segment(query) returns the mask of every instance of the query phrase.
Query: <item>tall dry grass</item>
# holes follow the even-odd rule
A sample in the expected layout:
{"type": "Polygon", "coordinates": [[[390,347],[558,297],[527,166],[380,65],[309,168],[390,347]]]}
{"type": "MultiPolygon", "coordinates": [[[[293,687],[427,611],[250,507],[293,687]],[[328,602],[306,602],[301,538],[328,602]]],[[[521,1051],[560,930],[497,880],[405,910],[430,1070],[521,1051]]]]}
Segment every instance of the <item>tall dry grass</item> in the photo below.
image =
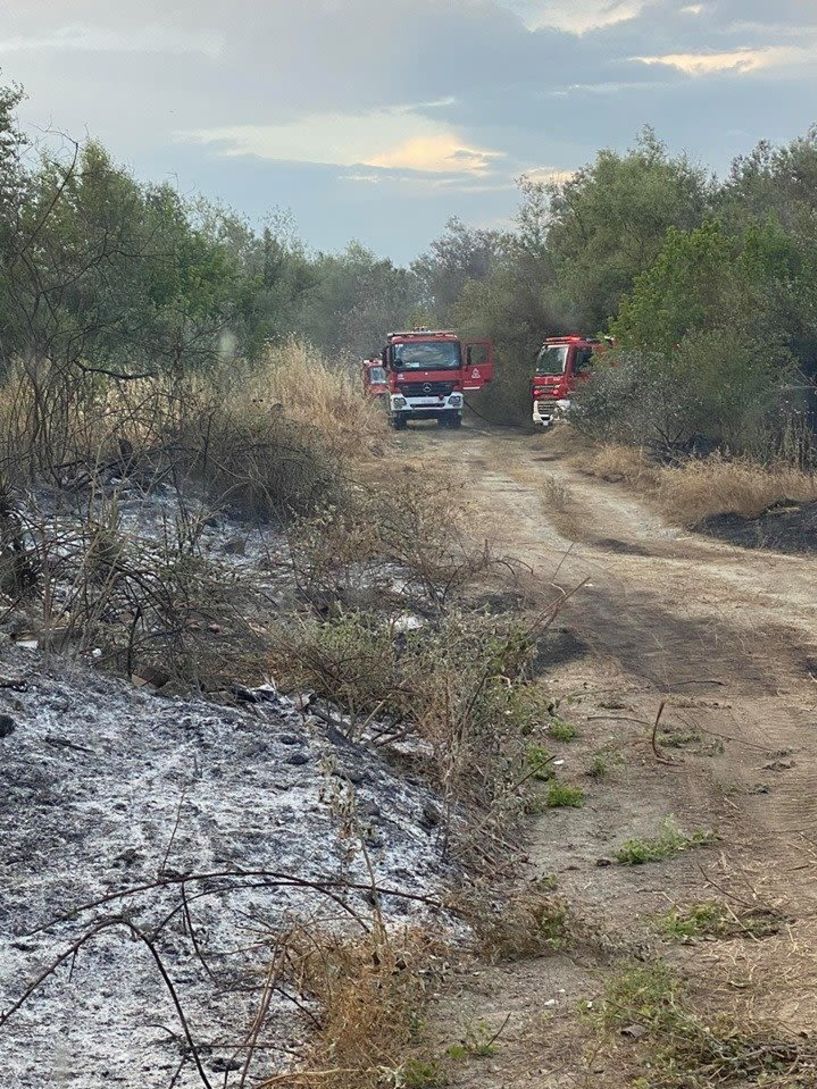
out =
{"type": "Polygon", "coordinates": [[[787,500],[806,502],[817,500],[817,481],[814,476],[795,467],[782,464],[764,466],[748,459],[728,460],[715,456],[702,460],[691,460],[678,467],[666,468],[660,471],[658,497],[664,515],[679,523],[692,526],[716,514],[736,514],[746,518],[755,518],[775,503],[787,500]]]}
{"type": "Polygon", "coordinates": [[[288,950],[291,980],[298,992],[314,1000],[317,1014],[304,1062],[289,1074],[272,1078],[259,1087],[284,1086],[288,1089],[375,1089],[420,1087],[441,1084],[432,1076],[437,1065],[425,1058],[420,1039],[423,1015],[429,999],[431,986],[440,970],[442,946],[430,933],[418,928],[390,934],[378,925],[373,933],[356,941],[306,928],[290,936],[288,950]]]}
{"type": "Polygon", "coordinates": [[[716,455],[701,459],[691,458],[671,467],[652,464],[643,450],[625,445],[607,444],[583,453],[571,463],[587,474],[614,483],[622,483],[646,494],[658,507],[665,518],[676,524],[692,527],[711,517],[723,514],[735,514],[745,518],[756,518],[772,505],[788,500],[796,502],[817,502],[817,476],[781,460],[766,466],[747,457],[731,459],[716,455]]]}
{"type": "Polygon", "coordinates": [[[193,481],[203,487],[212,502],[230,503],[262,515],[314,509],[335,487],[347,464],[370,453],[383,429],[382,420],[349,374],[331,368],[315,351],[294,341],[270,351],[258,365],[234,362],[180,377],[168,374],[122,382],[102,373],[83,371],[51,361],[19,361],[0,382],[0,474],[8,483],[32,486],[40,482],[77,491],[107,474],[137,477],[145,487],[159,481],[180,485],[193,481]]]}

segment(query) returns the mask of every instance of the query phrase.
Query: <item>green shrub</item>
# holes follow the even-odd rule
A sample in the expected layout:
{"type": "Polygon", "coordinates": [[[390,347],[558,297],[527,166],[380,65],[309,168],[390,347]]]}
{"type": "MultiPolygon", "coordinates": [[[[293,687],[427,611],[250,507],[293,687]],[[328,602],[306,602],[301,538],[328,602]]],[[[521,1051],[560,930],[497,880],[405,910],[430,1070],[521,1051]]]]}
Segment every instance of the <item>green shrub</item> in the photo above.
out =
{"type": "Polygon", "coordinates": [[[585,798],[584,791],[578,787],[556,782],[552,782],[548,790],[546,803],[549,808],[581,808],[584,804],[585,798]]]}
{"type": "Polygon", "coordinates": [[[568,722],[558,717],[554,716],[548,721],[548,735],[556,741],[565,742],[571,742],[578,736],[578,732],[575,726],[568,722]]]}

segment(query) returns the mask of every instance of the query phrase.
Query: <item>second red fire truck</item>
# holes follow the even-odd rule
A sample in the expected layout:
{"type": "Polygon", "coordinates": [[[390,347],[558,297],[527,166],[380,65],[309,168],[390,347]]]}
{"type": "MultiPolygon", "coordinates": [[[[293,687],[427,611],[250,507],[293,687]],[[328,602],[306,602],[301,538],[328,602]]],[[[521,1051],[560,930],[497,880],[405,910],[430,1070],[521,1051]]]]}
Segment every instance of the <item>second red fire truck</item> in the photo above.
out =
{"type": "Polygon", "coordinates": [[[608,346],[606,342],[576,334],[567,336],[546,339],[537,357],[535,374],[531,384],[534,423],[547,427],[569,411],[572,398],[579,386],[591,377],[594,353],[602,351],[608,346]]]}

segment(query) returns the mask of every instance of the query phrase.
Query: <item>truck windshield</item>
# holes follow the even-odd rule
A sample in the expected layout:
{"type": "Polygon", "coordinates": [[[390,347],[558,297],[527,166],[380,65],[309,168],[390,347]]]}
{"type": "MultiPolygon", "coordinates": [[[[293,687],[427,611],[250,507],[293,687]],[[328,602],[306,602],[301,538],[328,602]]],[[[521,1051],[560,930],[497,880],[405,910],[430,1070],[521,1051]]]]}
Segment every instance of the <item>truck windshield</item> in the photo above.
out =
{"type": "Polygon", "coordinates": [[[426,370],[459,369],[461,365],[460,346],[456,341],[414,341],[405,343],[398,343],[393,346],[393,366],[399,370],[426,370]]]}
{"type": "Polygon", "coordinates": [[[568,346],[545,346],[538,355],[536,363],[536,375],[560,375],[564,373],[568,358],[568,346]]]}

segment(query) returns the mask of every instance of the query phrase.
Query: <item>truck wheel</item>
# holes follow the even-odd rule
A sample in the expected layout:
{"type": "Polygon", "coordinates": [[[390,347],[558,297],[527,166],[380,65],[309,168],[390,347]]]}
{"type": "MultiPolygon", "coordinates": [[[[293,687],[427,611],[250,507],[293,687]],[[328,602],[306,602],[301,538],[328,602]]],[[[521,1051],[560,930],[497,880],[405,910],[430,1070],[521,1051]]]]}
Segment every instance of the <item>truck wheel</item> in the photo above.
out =
{"type": "Polygon", "coordinates": [[[391,417],[391,425],[394,430],[402,430],[406,429],[407,421],[402,415],[395,415],[391,417]]]}
{"type": "Polygon", "coordinates": [[[454,429],[460,428],[462,424],[462,416],[458,413],[454,413],[449,416],[448,422],[448,426],[454,429]]]}

